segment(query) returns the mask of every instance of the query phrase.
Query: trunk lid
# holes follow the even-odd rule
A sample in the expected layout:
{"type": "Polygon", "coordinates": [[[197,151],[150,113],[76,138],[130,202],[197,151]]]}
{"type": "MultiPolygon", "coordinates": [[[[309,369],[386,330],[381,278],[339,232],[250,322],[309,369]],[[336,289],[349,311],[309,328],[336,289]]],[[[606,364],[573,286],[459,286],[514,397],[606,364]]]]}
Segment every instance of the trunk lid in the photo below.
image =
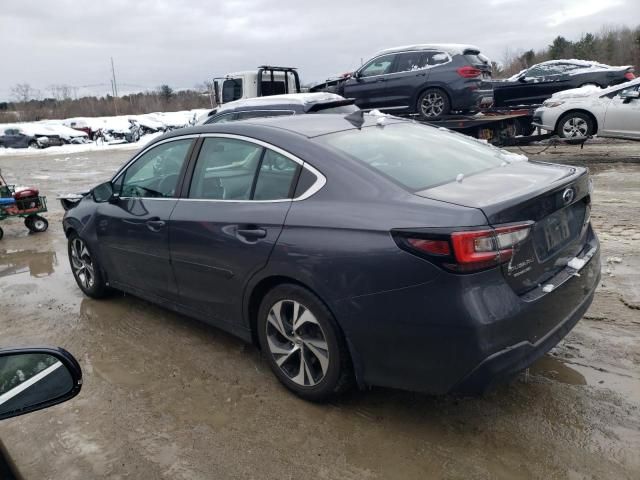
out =
{"type": "Polygon", "coordinates": [[[544,283],[565,267],[569,261],[583,250],[587,242],[590,201],[588,172],[585,168],[529,162],[518,162],[499,168],[495,168],[464,178],[459,182],[453,182],[416,193],[424,197],[482,210],[491,226],[533,221],[529,236],[519,245],[510,261],[501,267],[508,282],[517,294],[521,294],[544,283]]]}

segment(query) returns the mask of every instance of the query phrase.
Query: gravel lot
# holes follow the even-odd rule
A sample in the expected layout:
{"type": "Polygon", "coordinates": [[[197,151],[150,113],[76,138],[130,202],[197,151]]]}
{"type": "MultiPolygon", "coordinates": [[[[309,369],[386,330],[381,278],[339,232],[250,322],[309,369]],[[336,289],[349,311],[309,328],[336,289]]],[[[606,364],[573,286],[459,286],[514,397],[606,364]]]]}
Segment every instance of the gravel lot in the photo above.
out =
{"type": "MultiPolygon", "coordinates": [[[[65,347],[79,359],[86,378],[81,394],[69,403],[0,423],[0,437],[26,478],[49,479],[131,478],[135,479],[318,478],[324,479],[527,478],[640,478],[640,143],[612,142],[574,147],[553,147],[532,159],[589,164],[595,179],[593,221],[602,242],[603,279],[591,309],[563,342],[510,385],[504,385],[480,398],[433,397],[384,389],[355,392],[329,405],[314,405],[298,400],[279,385],[256,349],[220,331],[126,295],[99,302],[84,297],[75,284],[68,265],[65,240],[60,223],[64,211],[54,199],[57,194],[80,191],[105,179],[132,154],[132,150],[97,151],[70,154],[0,155],[0,167],[10,182],[38,186],[50,199],[49,232],[30,236],[20,221],[4,222],[5,236],[0,243],[0,345],[52,344],[65,347]]],[[[532,154],[543,149],[537,146],[524,149],[532,154]]]]}

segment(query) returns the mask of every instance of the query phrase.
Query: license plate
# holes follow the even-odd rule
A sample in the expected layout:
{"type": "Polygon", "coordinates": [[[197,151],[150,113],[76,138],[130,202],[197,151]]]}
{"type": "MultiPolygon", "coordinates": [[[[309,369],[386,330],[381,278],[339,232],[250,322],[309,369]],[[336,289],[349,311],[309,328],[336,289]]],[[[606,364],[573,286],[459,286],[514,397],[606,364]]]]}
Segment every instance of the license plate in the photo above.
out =
{"type": "Polygon", "coordinates": [[[547,249],[548,251],[552,251],[559,245],[565,242],[570,237],[571,233],[567,216],[566,211],[561,211],[554,214],[547,219],[544,229],[544,233],[547,249]]]}

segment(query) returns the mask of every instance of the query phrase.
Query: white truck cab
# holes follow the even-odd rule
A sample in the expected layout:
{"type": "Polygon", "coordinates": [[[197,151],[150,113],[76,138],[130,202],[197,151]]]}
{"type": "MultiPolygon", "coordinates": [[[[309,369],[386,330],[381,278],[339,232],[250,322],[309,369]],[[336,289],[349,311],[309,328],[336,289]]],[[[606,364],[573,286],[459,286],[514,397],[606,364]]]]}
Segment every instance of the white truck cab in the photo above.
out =
{"type": "Polygon", "coordinates": [[[299,75],[294,67],[264,66],[257,67],[257,70],[237,72],[228,74],[223,77],[214,78],[214,93],[217,104],[222,105],[237,100],[265,96],[292,93],[301,93],[299,75]]]}

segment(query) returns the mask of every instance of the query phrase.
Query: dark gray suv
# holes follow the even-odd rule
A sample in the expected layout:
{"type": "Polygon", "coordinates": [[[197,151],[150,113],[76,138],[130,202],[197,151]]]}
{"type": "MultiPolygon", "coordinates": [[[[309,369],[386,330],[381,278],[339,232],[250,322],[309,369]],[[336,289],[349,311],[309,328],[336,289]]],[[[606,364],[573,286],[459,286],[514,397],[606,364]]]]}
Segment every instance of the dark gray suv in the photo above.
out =
{"type": "Polygon", "coordinates": [[[488,58],[481,54],[479,48],[469,45],[447,44],[429,44],[398,47],[381,51],[368,61],[359,69],[335,82],[328,82],[315,87],[312,91],[320,90],[324,88],[347,98],[356,98],[356,105],[363,109],[372,109],[391,110],[395,112],[416,113],[423,119],[428,120],[438,119],[454,111],[466,112],[478,109],[481,103],[492,103],[491,76],[491,64],[488,58]]]}

